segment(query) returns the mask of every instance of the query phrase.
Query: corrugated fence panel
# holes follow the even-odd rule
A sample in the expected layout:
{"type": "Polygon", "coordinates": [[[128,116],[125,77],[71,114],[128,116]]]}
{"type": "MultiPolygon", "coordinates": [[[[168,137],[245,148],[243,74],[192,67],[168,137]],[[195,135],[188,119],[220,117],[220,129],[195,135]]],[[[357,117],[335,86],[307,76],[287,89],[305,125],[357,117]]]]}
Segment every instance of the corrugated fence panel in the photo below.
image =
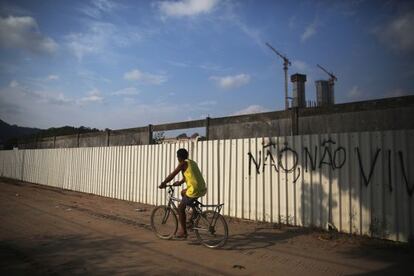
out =
{"type": "MultiPolygon", "coordinates": [[[[414,130],[308,135],[288,137],[259,138],[185,142],[173,144],[84,148],[70,148],[35,150],[18,150],[0,151],[0,176],[72,190],[125,200],[154,204],[165,204],[167,199],[165,191],[157,188],[161,182],[177,165],[176,151],[180,148],[188,148],[191,158],[197,162],[207,183],[208,194],[200,200],[205,204],[225,203],[223,214],[234,217],[302,226],[335,227],[340,231],[401,241],[407,241],[414,236],[414,202],[413,198],[414,182],[414,130]]],[[[173,181],[183,179],[180,173],[173,181]]],[[[177,189],[175,195],[179,196],[181,189],[177,189]]]]}

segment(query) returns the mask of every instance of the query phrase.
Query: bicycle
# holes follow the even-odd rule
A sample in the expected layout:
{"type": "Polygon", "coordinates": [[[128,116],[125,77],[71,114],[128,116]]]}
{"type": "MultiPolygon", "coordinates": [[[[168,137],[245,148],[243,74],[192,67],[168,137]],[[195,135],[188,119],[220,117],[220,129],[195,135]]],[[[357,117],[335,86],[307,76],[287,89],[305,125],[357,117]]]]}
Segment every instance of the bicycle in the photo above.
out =
{"type": "MultiPolygon", "coordinates": [[[[187,224],[187,228],[194,231],[198,241],[205,246],[209,248],[215,248],[222,247],[226,242],[228,238],[228,227],[225,218],[220,213],[221,210],[224,204],[210,205],[204,205],[196,199],[191,206],[187,206],[186,211],[186,215],[190,220],[190,225],[187,224]],[[214,210],[210,210],[202,211],[202,208],[214,208],[214,210]]],[[[176,204],[173,202],[180,202],[180,199],[174,197],[174,185],[167,185],[169,197],[167,205],[162,205],[158,206],[152,211],[151,218],[151,226],[153,231],[157,237],[166,240],[170,239],[175,235],[178,228],[178,218],[177,220],[178,210],[176,204]]]]}

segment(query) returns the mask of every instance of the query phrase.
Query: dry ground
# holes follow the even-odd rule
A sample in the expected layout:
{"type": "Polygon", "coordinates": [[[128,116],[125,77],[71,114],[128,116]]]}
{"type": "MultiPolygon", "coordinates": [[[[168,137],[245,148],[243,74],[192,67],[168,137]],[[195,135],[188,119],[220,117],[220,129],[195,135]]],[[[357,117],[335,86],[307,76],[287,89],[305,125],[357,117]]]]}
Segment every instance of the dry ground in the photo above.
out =
{"type": "Polygon", "coordinates": [[[79,274],[106,275],[110,274],[151,275],[326,275],[414,275],[414,249],[407,245],[339,234],[331,234],[320,231],[244,221],[227,218],[231,236],[226,246],[219,250],[205,248],[197,243],[194,236],[185,241],[168,241],[160,240],[154,236],[149,227],[149,217],[153,207],[146,205],[85,194],[1,178],[0,185],[0,275],[52,275],[79,274]]]}

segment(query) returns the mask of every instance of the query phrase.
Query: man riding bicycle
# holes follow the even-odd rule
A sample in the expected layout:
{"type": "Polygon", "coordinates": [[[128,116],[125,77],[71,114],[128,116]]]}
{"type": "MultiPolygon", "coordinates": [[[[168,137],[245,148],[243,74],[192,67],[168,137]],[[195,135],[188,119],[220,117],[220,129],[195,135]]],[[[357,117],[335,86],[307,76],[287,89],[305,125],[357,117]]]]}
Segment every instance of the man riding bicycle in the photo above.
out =
{"type": "Polygon", "coordinates": [[[205,182],[196,162],[192,160],[188,159],[188,150],[182,148],[177,151],[177,158],[179,162],[177,167],[159,186],[159,188],[165,188],[167,183],[174,179],[174,178],[181,170],[183,177],[183,179],[174,183],[173,186],[181,186],[185,181],[187,188],[181,191],[182,199],[178,207],[178,211],[180,224],[180,229],[177,233],[176,238],[180,238],[184,239],[187,237],[186,220],[185,209],[187,205],[191,205],[194,201],[206,194],[207,190],[205,182]]]}

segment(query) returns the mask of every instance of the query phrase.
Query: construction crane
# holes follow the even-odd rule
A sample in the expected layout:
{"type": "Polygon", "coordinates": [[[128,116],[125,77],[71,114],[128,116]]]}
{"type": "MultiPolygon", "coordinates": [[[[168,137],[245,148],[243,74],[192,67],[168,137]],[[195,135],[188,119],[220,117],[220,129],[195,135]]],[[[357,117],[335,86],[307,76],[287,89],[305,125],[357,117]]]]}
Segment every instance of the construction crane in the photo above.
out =
{"type": "Polygon", "coordinates": [[[324,69],[321,65],[317,64],[318,67],[330,76],[329,83],[329,84],[333,86],[335,81],[337,81],[337,79],[335,75],[331,72],[328,72],[325,68],[324,69]]]}
{"type": "Polygon", "coordinates": [[[337,77],[331,72],[328,71],[320,65],[318,64],[316,65],[323,71],[330,76],[329,80],[328,81],[329,92],[328,97],[328,102],[332,104],[334,103],[334,82],[337,81],[337,77]]]}
{"type": "Polygon", "coordinates": [[[288,95],[288,66],[291,66],[291,63],[288,58],[280,53],[275,49],[268,43],[266,43],[267,46],[281,58],[283,59],[283,68],[285,75],[285,108],[286,110],[289,108],[288,95]]]}

